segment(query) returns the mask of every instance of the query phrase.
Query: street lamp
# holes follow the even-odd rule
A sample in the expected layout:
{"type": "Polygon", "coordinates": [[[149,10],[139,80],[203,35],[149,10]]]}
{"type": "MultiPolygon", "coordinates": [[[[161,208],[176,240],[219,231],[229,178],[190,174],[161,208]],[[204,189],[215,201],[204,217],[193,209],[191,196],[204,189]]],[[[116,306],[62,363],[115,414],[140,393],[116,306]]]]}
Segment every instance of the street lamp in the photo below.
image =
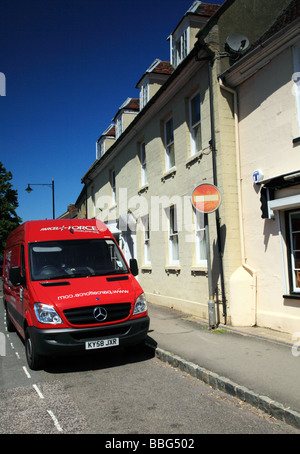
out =
{"type": "Polygon", "coordinates": [[[52,178],[52,183],[50,184],[34,184],[28,183],[28,187],[24,190],[29,194],[34,190],[30,187],[33,185],[37,185],[48,186],[52,187],[52,199],[53,215],[53,219],[55,219],[55,207],[54,190],[54,181],[52,178]]]}

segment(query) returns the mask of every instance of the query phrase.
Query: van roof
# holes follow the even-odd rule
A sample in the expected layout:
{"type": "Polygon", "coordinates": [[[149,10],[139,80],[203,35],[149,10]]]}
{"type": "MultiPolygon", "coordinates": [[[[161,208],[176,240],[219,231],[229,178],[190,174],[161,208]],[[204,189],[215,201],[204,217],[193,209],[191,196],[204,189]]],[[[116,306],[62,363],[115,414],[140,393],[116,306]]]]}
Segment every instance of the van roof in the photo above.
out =
{"type": "Polygon", "coordinates": [[[7,245],[15,243],[20,240],[20,233],[26,242],[45,241],[92,238],[114,238],[110,231],[104,223],[95,219],[66,219],[64,220],[52,220],[28,221],[21,225],[10,234],[7,241],[7,245]]]}

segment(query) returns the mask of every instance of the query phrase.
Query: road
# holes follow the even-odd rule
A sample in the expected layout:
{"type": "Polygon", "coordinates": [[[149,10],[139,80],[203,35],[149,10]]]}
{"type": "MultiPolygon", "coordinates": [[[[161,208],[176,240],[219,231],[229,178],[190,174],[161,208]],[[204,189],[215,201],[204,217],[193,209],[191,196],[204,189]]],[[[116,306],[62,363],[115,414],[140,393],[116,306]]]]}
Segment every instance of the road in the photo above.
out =
{"type": "Polygon", "coordinates": [[[103,443],[118,443],[116,435],[126,435],[128,440],[134,440],[138,434],[150,434],[154,444],[159,434],[167,434],[174,439],[189,434],[196,444],[198,434],[300,434],[299,430],[271,418],[248,405],[226,394],[212,389],[200,381],[158,360],[150,348],[140,352],[108,349],[100,352],[90,352],[72,357],[63,357],[49,362],[44,370],[32,371],[27,366],[23,342],[17,333],[7,333],[1,293],[0,295],[0,333],[2,341],[0,361],[0,434],[103,434],[103,443]]]}

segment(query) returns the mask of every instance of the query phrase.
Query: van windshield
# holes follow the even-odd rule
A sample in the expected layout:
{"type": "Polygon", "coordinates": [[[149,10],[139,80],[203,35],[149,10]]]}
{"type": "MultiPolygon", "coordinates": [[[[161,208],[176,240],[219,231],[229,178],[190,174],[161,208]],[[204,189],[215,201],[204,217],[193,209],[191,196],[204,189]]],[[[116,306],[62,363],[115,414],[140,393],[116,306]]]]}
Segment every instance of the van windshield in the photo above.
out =
{"type": "Polygon", "coordinates": [[[129,273],[128,268],[115,242],[109,239],[86,239],[82,240],[67,240],[29,243],[29,256],[31,280],[68,279],[75,277],[81,277],[107,275],[112,274],[129,273]]]}

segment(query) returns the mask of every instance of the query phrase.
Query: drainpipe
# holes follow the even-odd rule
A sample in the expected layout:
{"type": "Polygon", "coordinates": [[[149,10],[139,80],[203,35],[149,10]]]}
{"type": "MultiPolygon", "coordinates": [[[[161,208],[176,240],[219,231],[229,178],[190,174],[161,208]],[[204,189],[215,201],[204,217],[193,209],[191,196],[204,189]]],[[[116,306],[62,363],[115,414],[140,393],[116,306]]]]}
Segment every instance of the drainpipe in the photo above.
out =
{"type": "MultiPolygon", "coordinates": [[[[209,80],[210,111],[211,137],[212,162],[213,168],[213,181],[215,186],[218,186],[217,177],[216,152],[215,124],[214,108],[213,95],[213,87],[212,68],[214,60],[213,58],[209,58],[208,62],[209,80]]],[[[226,323],[226,317],[227,313],[226,306],[225,281],[224,277],[223,260],[221,237],[220,221],[219,210],[216,210],[215,214],[216,218],[217,240],[219,259],[220,274],[222,295],[223,314],[222,314],[225,319],[225,325],[226,323]]]]}
{"type": "Polygon", "coordinates": [[[255,269],[246,263],[245,253],[245,249],[244,230],[242,216],[242,185],[241,174],[240,151],[239,131],[238,124],[238,116],[237,95],[236,91],[229,87],[225,86],[221,78],[218,78],[219,86],[224,90],[232,94],[233,95],[234,105],[235,130],[236,152],[237,175],[238,183],[238,191],[239,213],[240,236],[241,244],[242,263],[242,267],[251,275],[252,279],[252,311],[251,317],[252,321],[251,326],[256,326],[257,302],[257,274],[255,269]]]}

